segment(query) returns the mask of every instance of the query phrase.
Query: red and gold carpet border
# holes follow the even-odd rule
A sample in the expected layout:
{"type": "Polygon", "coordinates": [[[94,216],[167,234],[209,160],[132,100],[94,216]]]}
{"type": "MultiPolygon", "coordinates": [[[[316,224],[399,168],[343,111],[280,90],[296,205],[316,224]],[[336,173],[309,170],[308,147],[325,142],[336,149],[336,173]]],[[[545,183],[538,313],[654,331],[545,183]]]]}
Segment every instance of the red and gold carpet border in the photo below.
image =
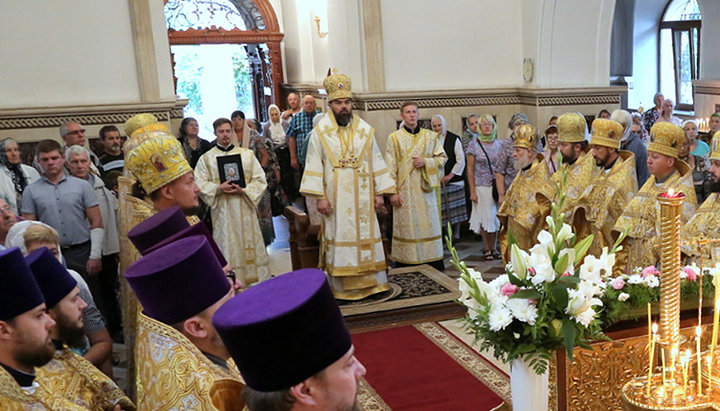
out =
{"type": "Polygon", "coordinates": [[[474,350],[458,339],[453,334],[437,323],[421,323],[413,326],[460,365],[474,376],[506,402],[510,403],[511,398],[510,381],[508,376],[485,359],[474,350]]]}

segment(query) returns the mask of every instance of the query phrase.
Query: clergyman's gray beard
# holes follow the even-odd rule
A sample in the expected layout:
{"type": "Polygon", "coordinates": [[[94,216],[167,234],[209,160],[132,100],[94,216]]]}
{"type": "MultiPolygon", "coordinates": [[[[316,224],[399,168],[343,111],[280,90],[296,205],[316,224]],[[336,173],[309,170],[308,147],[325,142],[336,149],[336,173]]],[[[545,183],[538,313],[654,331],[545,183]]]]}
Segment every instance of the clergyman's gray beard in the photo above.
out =
{"type": "Polygon", "coordinates": [[[513,163],[515,170],[519,171],[524,169],[533,162],[532,161],[531,159],[514,159],[513,163]]]}

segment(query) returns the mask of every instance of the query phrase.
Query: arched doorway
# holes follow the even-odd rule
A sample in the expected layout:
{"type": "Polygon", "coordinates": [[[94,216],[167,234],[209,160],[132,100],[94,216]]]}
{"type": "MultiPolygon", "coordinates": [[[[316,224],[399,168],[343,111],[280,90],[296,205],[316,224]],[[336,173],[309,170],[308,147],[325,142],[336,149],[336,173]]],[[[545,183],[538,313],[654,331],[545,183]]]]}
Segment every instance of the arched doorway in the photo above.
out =
{"type": "MultiPolygon", "coordinates": [[[[268,0],[164,0],[169,42],[173,51],[173,67],[176,74],[178,59],[175,53],[181,53],[179,46],[204,45],[218,45],[218,47],[206,47],[202,54],[210,58],[197,58],[197,54],[183,55],[184,61],[194,63],[207,61],[215,56],[229,58],[233,64],[235,94],[238,100],[247,99],[257,120],[262,121],[267,119],[266,106],[279,100],[280,89],[283,79],[280,44],[284,36],[280,31],[277,16],[268,0]],[[240,77],[249,81],[238,81],[240,77]]],[[[220,68],[208,63],[204,79],[212,79],[220,68]]],[[[176,75],[176,91],[178,87],[178,79],[176,75]]],[[[191,84],[188,90],[193,91],[191,84]]]]}

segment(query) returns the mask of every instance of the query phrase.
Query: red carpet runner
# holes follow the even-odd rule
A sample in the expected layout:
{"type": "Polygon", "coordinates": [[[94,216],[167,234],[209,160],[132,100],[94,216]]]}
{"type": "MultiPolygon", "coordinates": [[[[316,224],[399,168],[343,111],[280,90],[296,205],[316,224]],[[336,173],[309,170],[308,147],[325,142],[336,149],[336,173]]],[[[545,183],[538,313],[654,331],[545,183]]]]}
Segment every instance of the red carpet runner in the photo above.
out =
{"type": "Polygon", "coordinates": [[[496,369],[441,327],[433,323],[425,323],[415,327],[409,326],[352,335],[356,351],[356,356],[367,368],[366,380],[392,410],[489,410],[499,405],[504,400],[477,378],[482,378],[495,387],[497,392],[504,392],[506,399],[509,393],[509,384],[506,376],[496,369]],[[430,336],[455,355],[459,353],[459,358],[472,372],[470,372],[428,338],[430,336]],[[428,337],[422,332],[429,333],[428,337]]]}

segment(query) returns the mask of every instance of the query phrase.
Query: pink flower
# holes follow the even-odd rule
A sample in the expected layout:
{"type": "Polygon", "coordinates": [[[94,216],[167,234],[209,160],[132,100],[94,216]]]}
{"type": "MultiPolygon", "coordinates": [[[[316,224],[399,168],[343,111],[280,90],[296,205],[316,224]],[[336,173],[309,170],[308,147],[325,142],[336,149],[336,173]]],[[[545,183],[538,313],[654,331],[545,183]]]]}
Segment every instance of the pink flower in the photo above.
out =
{"type": "Polygon", "coordinates": [[[659,275],[660,273],[655,266],[648,266],[642,270],[641,275],[643,278],[649,275],[659,275]]]}
{"type": "Polygon", "coordinates": [[[503,295],[508,297],[514,294],[519,291],[519,287],[514,285],[510,283],[506,283],[501,287],[500,292],[503,295]]]}
{"type": "Polygon", "coordinates": [[[561,273],[561,277],[567,277],[572,275],[567,271],[565,271],[562,275],[561,273]]]}
{"type": "Polygon", "coordinates": [[[536,270],[532,267],[528,268],[528,271],[531,276],[534,276],[536,274],[536,270]]]}
{"type": "Polygon", "coordinates": [[[611,286],[616,290],[620,290],[624,287],[625,283],[625,282],[622,277],[617,277],[611,281],[611,286]]]}
{"type": "Polygon", "coordinates": [[[690,281],[696,281],[698,276],[697,274],[692,268],[688,267],[685,267],[681,270],[687,275],[687,279],[690,281]]]}

